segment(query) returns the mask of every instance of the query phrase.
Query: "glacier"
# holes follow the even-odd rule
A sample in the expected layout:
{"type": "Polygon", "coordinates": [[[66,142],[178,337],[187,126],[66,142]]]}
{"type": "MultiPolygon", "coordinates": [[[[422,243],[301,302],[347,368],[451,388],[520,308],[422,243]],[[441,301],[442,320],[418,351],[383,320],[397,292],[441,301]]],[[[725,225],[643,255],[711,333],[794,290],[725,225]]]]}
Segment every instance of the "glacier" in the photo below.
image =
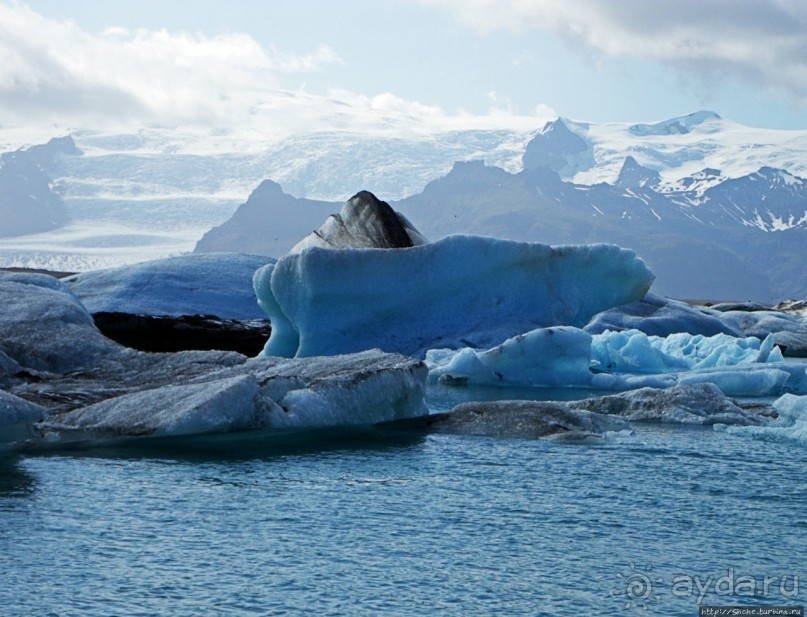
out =
{"type": "Polygon", "coordinates": [[[635,252],[610,245],[552,246],[473,236],[450,236],[433,243],[401,249],[351,248],[336,250],[315,247],[285,257],[256,271],[253,283],[258,302],[272,322],[273,331],[262,354],[269,356],[301,357],[347,353],[375,348],[421,358],[435,347],[493,346],[516,334],[544,326],[568,324],[582,326],[597,312],[644,297],[654,276],[635,252]]]}

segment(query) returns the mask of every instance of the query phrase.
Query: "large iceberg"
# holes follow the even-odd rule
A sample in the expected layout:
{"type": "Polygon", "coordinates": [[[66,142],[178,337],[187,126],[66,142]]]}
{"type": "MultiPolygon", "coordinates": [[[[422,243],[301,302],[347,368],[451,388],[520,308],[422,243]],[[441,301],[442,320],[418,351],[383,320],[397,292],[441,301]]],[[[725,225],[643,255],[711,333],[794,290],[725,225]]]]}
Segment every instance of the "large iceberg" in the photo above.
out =
{"type": "Polygon", "coordinates": [[[369,248],[333,250],[314,247],[286,257],[255,272],[254,285],[259,303],[269,316],[274,328],[263,354],[291,357],[343,354],[373,348],[422,357],[428,349],[442,347],[491,346],[517,334],[543,326],[584,325],[595,313],[644,297],[654,276],[635,252],[610,245],[558,246],[518,242],[471,236],[450,236],[430,244],[395,250],[369,248]]]}
{"type": "Polygon", "coordinates": [[[43,275],[0,274],[0,303],[9,309],[0,313],[0,435],[0,442],[12,442],[44,435],[47,443],[105,438],[203,434],[266,428],[301,428],[346,425],[362,425],[425,414],[424,390],[427,370],[421,361],[375,350],[335,357],[295,359],[246,357],[238,353],[215,351],[190,351],[175,353],[145,353],[127,349],[105,338],[97,329],[86,309],[63,282],[43,275]]]}

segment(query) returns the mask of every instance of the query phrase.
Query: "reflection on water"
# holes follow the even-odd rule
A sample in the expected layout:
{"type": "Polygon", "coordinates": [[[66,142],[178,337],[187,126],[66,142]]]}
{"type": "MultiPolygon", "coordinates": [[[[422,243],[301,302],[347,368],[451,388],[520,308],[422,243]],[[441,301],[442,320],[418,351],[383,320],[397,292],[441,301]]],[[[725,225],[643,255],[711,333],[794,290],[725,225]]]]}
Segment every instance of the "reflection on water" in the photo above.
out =
{"type": "Polygon", "coordinates": [[[251,431],[210,435],[145,438],[139,437],[89,441],[30,443],[25,450],[25,454],[118,459],[154,459],[196,462],[221,462],[245,460],[268,460],[290,456],[343,451],[358,451],[379,452],[418,445],[425,437],[422,433],[407,431],[387,431],[367,426],[357,427],[340,427],[323,429],[251,431]]]}
{"type": "Polygon", "coordinates": [[[21,467],[19,458],[15,456],[10,458],[0,453],[0,499],[9,496],[15,497],[28,495],[34,492],[35,486],[35,478],[27,472],[21,467]]]}

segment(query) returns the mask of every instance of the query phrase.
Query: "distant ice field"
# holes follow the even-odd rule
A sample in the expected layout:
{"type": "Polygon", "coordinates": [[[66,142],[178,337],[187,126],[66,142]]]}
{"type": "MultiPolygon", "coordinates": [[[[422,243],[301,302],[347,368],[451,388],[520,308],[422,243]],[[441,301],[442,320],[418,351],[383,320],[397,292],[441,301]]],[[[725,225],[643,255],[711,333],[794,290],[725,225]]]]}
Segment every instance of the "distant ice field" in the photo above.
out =
{"type": "Polygon", "coordinates": [[[4,267],[44,268],[57,271],[83,271],[117,266],[182,254],[191,252],[199,239],[205,232],[229,218],[243,199],[183,196],[178,197],[129,200],[65,199],[72,221],[68,226],[49,232],[0,239],[0,261],[4,267]]]}

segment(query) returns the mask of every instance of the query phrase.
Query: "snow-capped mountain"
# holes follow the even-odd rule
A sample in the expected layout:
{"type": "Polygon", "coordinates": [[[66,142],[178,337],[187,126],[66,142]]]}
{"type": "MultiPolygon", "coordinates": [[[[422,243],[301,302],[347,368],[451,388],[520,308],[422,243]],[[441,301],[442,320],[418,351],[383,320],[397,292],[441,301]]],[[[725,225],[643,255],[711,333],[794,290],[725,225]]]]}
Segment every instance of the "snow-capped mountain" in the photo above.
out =
{"type": "MultiPolygon", "coordinates": [[[[462,232],[550,242],[612,241],[639,249],[659,275],[660,291],[689,296],[705,294],[707,282],[713,286],[711,296],[740,299],[803,295],[804,275],[787,267],[805,249],[807,153],[807,132],[748,128],[706,111],[660,122],[636,124],[592,124],[560,118],[530,126],[522,118],[510,127],[393,133],[329,131],[256,139],[151,128],[128,134],[81,131],[63,140],[22,150],[48,179],[49,191],[62,200],[70,224],[45,233],[0,239],[0,260],[3,264],[83,270],[186,252],[208,231],[198,250],[246,250],[278,256],[321,223],[325,209],[335,212],[348,197],[365,188],[392,202],[430,238],[462,232]],[[264,180],[274,181],[264,184],[240,210],[238,206],[264,180]],[[686,259],[700,272],[696,277],[686,272],[686,259]],[[704,279],[701,263],[712,266],[704,279]]],[[[22,180],[17,195],[38,194],[22,180]]],[[[16,143],[0,129],[0,143],[16,143]]]]}
{"type": "MultiPolygon", "coordinates": [[[[673,185],[665,185],[659,172],[639,164],[631,155],[626,157],[614,182],[585,185],[565,180],[551,166],[564,168],[581,153],[578,142],[556,123],[540,134],[525,149],[523,170],[515,173],[477,161],[456,163],[448,174],[429,183],[423,191],[393,204],[432,240],[453,233],[468,233],[555,244],[609,242],[632,248],[645,258],[658,277],[655,290],[676,297],[708,299],[728,298],[767,301],[807,295],[807,279],[803,272],[802,258],[807,248],[807,180],[782,170],[766,167],[737,178],[728,178],[721,172],[708,168],[673,185]],[[545,151],[552,139],[559,152],[545,151]]],[[[197,246],[198,251],[210,250],[210,239],[216,236],[215,250],[234,250],[239,244],[279,257],[294,244],[302,227],[316,228],[329,204],[293,198],[274,185],[271,191],[257,190],[230,220],[209,233],[197,246]],[[289,211],[295,212],[293,233],[288,223],[289,211]]],[[[674,121],[663,126],[678,135],[690,125],[674,121]]],[[[338,210],[339,204],[331,203],[331,213],[338,210]]]]}

